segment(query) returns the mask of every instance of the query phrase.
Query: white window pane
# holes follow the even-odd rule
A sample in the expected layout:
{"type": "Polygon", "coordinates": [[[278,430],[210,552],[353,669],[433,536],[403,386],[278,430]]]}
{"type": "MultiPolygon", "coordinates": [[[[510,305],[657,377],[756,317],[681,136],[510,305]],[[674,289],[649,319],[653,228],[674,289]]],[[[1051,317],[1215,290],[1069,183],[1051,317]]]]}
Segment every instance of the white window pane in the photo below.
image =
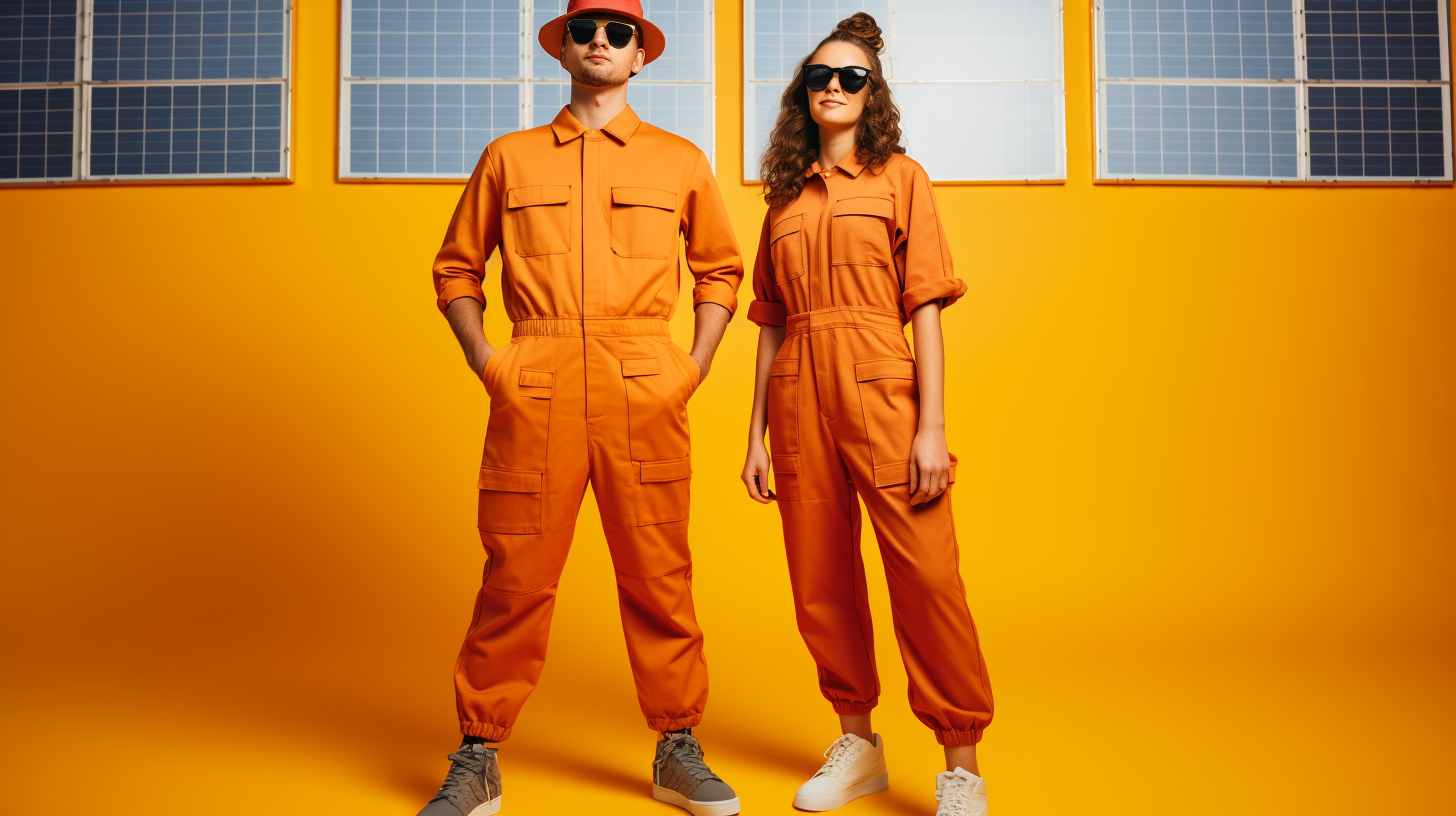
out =
{"type": "Polygon", "coordinates": [[[780,109],[780,98],[788,82],[771,83],[751,83],[747,85],[747,95],[745,107],[745,131],[748,136],[746,140],[744,175],[747,180],[759,180],[759,163],[780,109]]]}
{"type": "Polygon", "coordinates": [[[1061,79],[1060,12],[1056,0],[916,0],[897,4],[896,32],[893,45],[891,78],[896,80],[953,79],[997,80],[1061,79]]]}
{"type": "Polygon", "coordinates": [[[667,85],[630,83],[628,87],[628,102],[641,119],[693,142],[706,154],[711,156],[709,86],[700,84],[667,85]]]}
{"type": "Polygon", "coordinates": [[[1008,82],[1004,83],[934,84],[894,84],[894,92],[900,108],[908,155],[923,165],[933,179],[1021,180],[1063,178],[1061,142],[1062,93],[1059,83],[1008,82]]]}
{"type": "Polygon", "coordinates": [[[859,11],[871,14],[888,35],[890,16],[890,0],[755,0],[745,11],[751,10],[752,20],[746,20],[745,40],[752,53],[745,66],[751,79],[791,79],[797,65],[819,41],[830,34],[839,21],[859,11]]]}

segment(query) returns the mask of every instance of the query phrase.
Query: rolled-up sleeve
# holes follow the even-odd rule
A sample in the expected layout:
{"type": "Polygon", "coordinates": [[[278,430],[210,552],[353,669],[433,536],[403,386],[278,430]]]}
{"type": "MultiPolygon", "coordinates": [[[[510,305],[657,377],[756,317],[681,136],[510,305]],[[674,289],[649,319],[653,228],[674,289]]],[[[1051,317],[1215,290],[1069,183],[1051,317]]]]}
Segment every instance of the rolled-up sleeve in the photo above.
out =
{"type": "Polygon", "coordinates": [[[942,308],[950,306],[966,292],[968,286],[954,275],[948,241],[940,220],[929,177],[920,166],[912,164],[906,168],[911,177],[905,186],[909,193],[900,198],[897,219],[899,226],[895,256],[903,283],[902,303],[905,314],[909,314],[922,305],[939,299],[942,308]]]}
{"type": "Polygon", "coordinates": [[[702,303],[715,303],[735,314],[737,305],[737,291],[744,277],[743,261],[726,208],[705,157],[699,152],[682,212],[681,230],[685,238],[686,256],[689,269],[694,278],[693,303],[695,308],[702,303]]]}
{"type": "Polygon", "coordinates": [[[477,164],[454,211],[441,246],[434,260],[432,272],[438,307],[443,313],[452,300],[462,297],[470,297],[485,304],[485,297],[481,287],[486,262],[499,243],[501,236],[501,198],[492,156],[487,148],[477,164]]]}
{"type": "Polygon", "coordinates": [[[787,313],[774,280],[770,250],[770,217],[766,213],[757,250],[752,282],[755,299],[749,304],[748,319],[759,326],[786,326],[787,313]]]}

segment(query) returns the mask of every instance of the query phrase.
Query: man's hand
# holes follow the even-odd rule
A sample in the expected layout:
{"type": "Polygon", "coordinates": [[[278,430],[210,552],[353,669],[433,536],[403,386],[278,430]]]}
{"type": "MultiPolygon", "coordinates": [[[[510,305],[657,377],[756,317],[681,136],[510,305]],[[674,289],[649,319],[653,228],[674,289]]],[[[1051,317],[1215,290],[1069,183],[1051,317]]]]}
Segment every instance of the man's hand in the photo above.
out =
{"type": "Polygon", "coordinates": [[[732,313],[725,307],[717,303],[703,302],[695,308],[695,328],[693,346],[689,352],[700,369],[699,385],[707,378],[714,354],[721,340],[732,313]]]}
{"type": "Polygon", "coordinates": [[[914,439],[909,466],[909,491],[912,506],[933,500],[947,490],[949,482],[950,458],[944,432],[937,430],[920,430],[914,439]]]}

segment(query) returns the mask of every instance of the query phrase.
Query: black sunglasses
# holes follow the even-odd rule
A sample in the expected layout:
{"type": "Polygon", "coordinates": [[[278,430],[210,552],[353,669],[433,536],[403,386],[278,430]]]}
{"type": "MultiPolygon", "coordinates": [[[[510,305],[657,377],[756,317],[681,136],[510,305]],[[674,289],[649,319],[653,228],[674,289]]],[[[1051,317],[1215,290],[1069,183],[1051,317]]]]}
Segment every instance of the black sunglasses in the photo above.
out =
{"type": "Polygon", "coordinates": [[[566,28],[572,39],[577,45],[586,45],[594,39],[598,29],[604,27],[608,43],[615,49],[625,48],[630,42],[637,29],[635,25],[618,21],[599,20],[586,17],[578,17],[567,22],[566,28]]]}
{"type": "Polygon", "coordinates": [[[871,73],[869,69],[857,66],[832,67],[820,64],[810,64],[805,66],[804,73],[805,83],[808,89],[815,92],[824,91],[828,86],[834,74],[839,74],[841,88],[847,93],[854,94],[862,90],[869,80],[871,73]]]}

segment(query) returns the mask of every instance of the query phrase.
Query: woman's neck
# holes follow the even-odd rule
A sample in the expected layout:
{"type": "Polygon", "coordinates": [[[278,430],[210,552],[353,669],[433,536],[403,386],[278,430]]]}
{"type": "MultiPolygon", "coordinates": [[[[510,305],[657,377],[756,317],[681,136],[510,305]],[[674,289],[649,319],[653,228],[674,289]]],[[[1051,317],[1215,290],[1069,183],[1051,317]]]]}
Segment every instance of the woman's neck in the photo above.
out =
{"type": "Polygon", "coordinates": [[[855,149],[857,126],[853,126],[831,129],[818,125],[819,141],[818,160],[822,171],[836,165],[855,149]]]}

